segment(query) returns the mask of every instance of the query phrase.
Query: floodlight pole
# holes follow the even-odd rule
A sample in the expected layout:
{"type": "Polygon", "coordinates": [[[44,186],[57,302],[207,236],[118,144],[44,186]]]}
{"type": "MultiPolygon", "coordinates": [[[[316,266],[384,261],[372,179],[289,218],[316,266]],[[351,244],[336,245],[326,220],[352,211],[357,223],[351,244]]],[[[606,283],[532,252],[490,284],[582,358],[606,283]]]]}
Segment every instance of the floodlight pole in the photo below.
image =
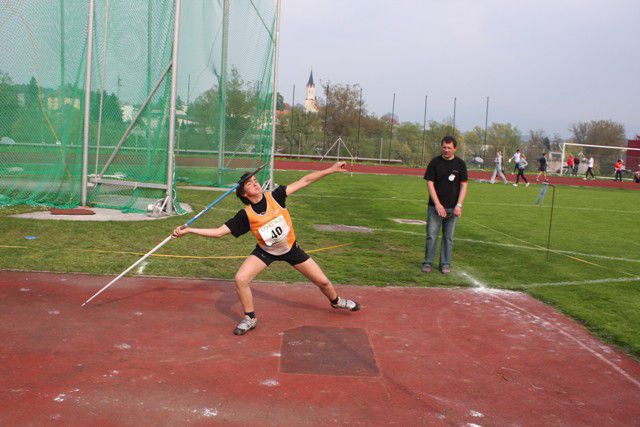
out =
{"type": "Polygon", "coordinates": [[[390,131],[390,137],[388,153],[388,158],[390,161],[392,143],[393,137],[394,115],[395,117],[395,105],[396,95],[395,93],[393,94],[392,109],[391,117],[390,124],[391,122],[390,131]]]}
{"type": "Polygon", "coordinates": [[[486,102],[485,123],[484,135],[483,154],[483,167],[484,169],[486,159],[487,141],[488,118],[489,108],[489,97],[487,97],[486,102]]]}
{"type": "Polygon", "coordinates": [[[549,226],[548,234],[547,249],[546,260],[549,261],[550,246],[552,227],[553,214],[555,201],[555,185],[554,185],[548,183],[544,184],[547,185],[551,186],[553,190],[552,195],[551,209],[550,213],[549,226]]]}
{"type": "Polygon", "coordinates": [[[166,200],[165,204],[167,213],[172,213],[174,207],[173,202],[174,198],[173,191],[174,171],[175,155],[174,151],[175,141],[176,107],[178,50],[179,42],[179,27],[181,4],[181,0],[175,0],[174,27],[174,34],[172,55],[171,78],[170,101],[169,136],[167,151],[167,177],[166,200]]]}
{"type": "Polygon", "coordinates": [[[87,53],[86,60],[85,93],[83,137],[83,152],[81,186],[81,202],[82,206],[87,206],[88,170],[88,156],[90,108],[91,82],[92,50],[94,19],[94,0],[89,0],[88,23],[87,53]]]}
{"type": "Polygon", "coordinates": [[[425,161],[425,145],[426,125],[427,105],[428,99],[428,95],[425,95],[425,103],[423,121],[422,143],[421,165],[424,165],[425,161]]]}
{"type": "Polygon", "coordinates": [[[275,187],[274,176],[274,162],[276,138],[277,98],[278,67],[279,51],[280,16],[281,8],[281,0],[277,0],[276,15],[276,28],[274,40],[274,61],[273,68],[274,66],[273,74],[274,78],[273,83],[272,116],[272,123],[271,154],[269,164],[269,188],[271,191],[275,187]]]}

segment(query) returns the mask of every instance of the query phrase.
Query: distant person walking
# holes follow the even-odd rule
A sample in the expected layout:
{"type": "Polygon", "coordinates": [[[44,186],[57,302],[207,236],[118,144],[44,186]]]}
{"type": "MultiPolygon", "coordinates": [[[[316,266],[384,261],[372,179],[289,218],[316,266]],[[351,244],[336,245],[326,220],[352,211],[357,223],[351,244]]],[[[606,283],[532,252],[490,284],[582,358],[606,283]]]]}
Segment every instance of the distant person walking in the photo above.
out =
{"type": "Polygon", "coordinates": [[[586,181],[589,177],[590,174],[593,180],[594,178],[595,180],[595,176],[593,172],[594,163],[594,159],[592,155],[591,154],[587,160],[587,170],[585,174],[585,178],[584,178],[586,181]]]}
{"type": "Polygon", "coordinates": [[[466,196],[468,176],[465,162],[454,155],[457,148],[457,142],[453,136],[445,136],[441,142],[441,154],[430,161],[425,173],[424,178],[427,182],[429,197],[427,216],[427,231],[425,253],[425,258],[421,269],[423,273],[431,273],[436,253],[440,228],[442,228],[442,238],[440,250],[440,271],[444,274],[451,273],[451,262],[455,227],[458,219],[462,214],[463,203],[466,196]]]}
{"type": "Polygon", "coordinates": [[[614,181],[618,181],[622,182],[622,172],[624,168],[624,162],[620,159],[618,159],[614,166],[615,174],[614,181]]]}
{"type": "Polygon", "coordinates": [[[536,182],[538,182],[541,177],[543,178],[544,182],[548,182],[547,175],[547,154],[545,151],[539,159],[538,158],[539,164],[539,172],[536,178],[536,182]]]}
{"type": "Polygon", "coordinates": [[[527,188],[530,184],[524,174],[524,170],[525,170],[528,163],[525,156],[523,155],[522,155],[518,164],[517,163],[518,170],[518,174],[516,178],[516,182],[513,185],[517,187],[519,182],[519,180],[522,176],[523,181],[527,184],[526,185],[527,188]]]}
{"type": "Polygon", "coordinates": [[[494,160],[494,170],[489,183],[494,184],[497,176],[501,178],[504,184],[508,184],[508,181],[503,172],[503,157],[501,151],[497,151],[496,156],[494,160]]]}
{"type": "Polygon", "coordinates": [[[519,148],[516,151],[511,158],[510,157],[508,161],[510,164],[513,159],[514,163],[514,168],[513,173],[516,173],[518,168],[518,163],[520,162],[521,156],[522,155],[519,148]]]}

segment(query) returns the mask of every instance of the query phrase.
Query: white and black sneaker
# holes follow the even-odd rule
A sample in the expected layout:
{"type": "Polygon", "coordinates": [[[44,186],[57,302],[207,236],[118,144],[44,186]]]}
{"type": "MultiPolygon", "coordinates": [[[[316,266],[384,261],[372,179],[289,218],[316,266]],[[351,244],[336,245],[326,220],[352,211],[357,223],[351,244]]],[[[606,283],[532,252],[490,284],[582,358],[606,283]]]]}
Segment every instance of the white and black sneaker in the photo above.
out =
{"type": "Polygon", "coordinates": [[[356,302],[348,299],[338,298],[337,304],[331,303],[331,307],[338,309],[345,309],[351,311],[356,311],[360,310],[360,305],[356,302]]]}
{"type": "Polygon", "coordinates": [[[234,331],[233,332],[234,335],[243,335],[245,334],[256,327],[257,322],[257,318],[250,318],[249,316],[245,316],[236,327],[234,331]]]}

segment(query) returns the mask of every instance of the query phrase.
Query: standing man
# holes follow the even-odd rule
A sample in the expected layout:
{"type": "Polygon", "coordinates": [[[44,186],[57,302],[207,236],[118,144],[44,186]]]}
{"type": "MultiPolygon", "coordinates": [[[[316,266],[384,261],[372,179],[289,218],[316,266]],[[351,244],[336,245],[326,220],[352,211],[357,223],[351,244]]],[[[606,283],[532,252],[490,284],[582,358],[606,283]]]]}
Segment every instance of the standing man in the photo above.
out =
{"type": "Polygon", "coordinates": [[[585,174],[585,178],[583,179],[587,180],[591,174],[592,179],[595,179],[594,172],[593,174],[594,160],[593,155],[592,156],[591,154],[587,160],[587,170],[585,174]]]}
{"type": "Polygon", "coordinates": [[[454,155],[457,149],[457,140],[451,136],[445,136],[441,142],[441,155],[432,159],[428,165],[424,177],[427,182],[429,197],[427,216],[427,232],[425,258],[422,267],[422,272],[430,274],[435,258],[439,232],[442,227],[442,239],[440,251],[440,271],[444,274],[451,273],[451,261],[454,232],[457,219],[461,216],[463,204],[467,191],[467,168],[465,162],[454,155]]]}
{"type": "Polygon", "coordinates": [[[583,155],[583,153],[581,151],[579,154],[574,157],[573,175],[576,176],[578,175],[580,162],[581,162],[581,158],[583,155]]]}
{"type": "Polygon", "coordinates": [[[615,172],[615,176],[614,181],[618,181],[622,182],[622,172],[624,168],[624,164],[622,160],[618,159],[614,166],[615,172]]]}
{"type": "Polygon", "coordinates": [[[508,182],[503,172],[503,157],[501,151],[497,151],[496,156],[494,160],[495,165],[493,173],[491,178],[490,181],[491,184],[495,183],[496,176],[499,176],[502,180],[504,184],[507,184],[508,182]]]}
{"type": "Polygon", "coordinates": [[[547,153],[543,151],[542,157],[538,158],[539,164],[539,172],[536,178],[536,182],[538,182],[541,177],[543,178],[544,182],[548,182],[547,175],[546,176],[547,166],[547,153]]]}
{"type": "Polygon", "coordinates": [[[574,163],[574,159],[572,155],[570,153],[569,156],[567,159],[567,168],[566,175],[569,176],[570,176],[573,170],[574,163]]]}

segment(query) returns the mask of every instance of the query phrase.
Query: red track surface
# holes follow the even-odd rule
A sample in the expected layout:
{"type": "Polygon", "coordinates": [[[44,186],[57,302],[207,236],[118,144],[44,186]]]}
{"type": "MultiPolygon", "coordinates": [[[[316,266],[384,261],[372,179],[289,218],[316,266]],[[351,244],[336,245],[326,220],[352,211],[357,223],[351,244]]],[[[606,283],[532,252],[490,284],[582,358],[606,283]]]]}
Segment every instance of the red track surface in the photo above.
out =
{"type": "Polygon", "coordinates": [[[633,425],[640,419],[640,364],[589,335],[586,329],[532,298],[518,293],[412,288],[339,287],[341,294],[359,299],[364,309],[354,314],[332,310],[312,285],[255,284],[254,291],[260,323],[252,333],[241,338],[230,334],[240,311],[232,282],[149,278],[126,278],[98,298],[95,305],[80,309],[80,304],[108,281],[109,277],[0,272],[0,425],[173,425],[221,423],[243,425],[435,425],[633,425]],[[338,339],[353,337],[343,349],[338,339]]]}
{"type": "MultiPolygon", "coordinates": [[[[581,177],[577,178],[552,176],[549,181],[553,184],[579,186],[601,187],[610,188],[623,188],[640,190],[640,185],[629,181],[621,182],[616,182],[611,179],[606,181],[602,179],[585,181],[581,177]]],[[[401,166],[375,165],[365,165],[356,164],[347,166],[349,170],[359,173],[384,174],[419,176],[423,176],[425,172],[425,168],[413,168],[401,166]]],[[[323,162],[312,162],[285,160],[276,160],[273,166],[277,169],[288,170],[320,170],[328,167],[331,163],[323,162]]],[[[490,179],[492,173],[480,171],[469,171],[469,179],[490,179]]],[[[524,174],[534,183],[537,172],[532,172],[524,174]]],[[[507,178],[512,181],[515,181],[515,174],[507,174],[507,178]]]]}

